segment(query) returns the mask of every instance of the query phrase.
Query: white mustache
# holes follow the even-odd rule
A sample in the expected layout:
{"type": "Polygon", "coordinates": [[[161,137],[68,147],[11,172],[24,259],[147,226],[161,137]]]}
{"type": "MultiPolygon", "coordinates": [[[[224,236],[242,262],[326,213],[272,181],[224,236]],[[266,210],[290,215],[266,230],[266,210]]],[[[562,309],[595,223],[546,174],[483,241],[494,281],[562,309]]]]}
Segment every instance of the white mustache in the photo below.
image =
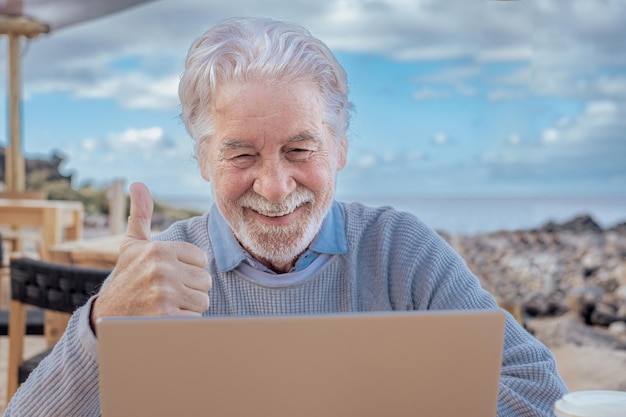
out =
{"type": "Polygon", "coordinates": [[[269,217],[277,217],[284,216],[293,212],[299,207],[307,203],[313,203],[315,199],[314,193],[310,190],[306,188],[299,188],[293,192],[283,201],[279,203],[271,203],[261,196],[250,190],[238,199],[237,206],[250,209],[263,215],[269,217]]]}

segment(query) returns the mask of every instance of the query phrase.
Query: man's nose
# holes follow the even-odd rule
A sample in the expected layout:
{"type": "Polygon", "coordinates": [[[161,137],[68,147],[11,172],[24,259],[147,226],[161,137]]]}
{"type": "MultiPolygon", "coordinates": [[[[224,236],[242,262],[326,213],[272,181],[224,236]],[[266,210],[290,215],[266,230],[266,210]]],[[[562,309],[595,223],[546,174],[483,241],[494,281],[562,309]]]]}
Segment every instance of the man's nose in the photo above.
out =
{"type": "Polygon", "coordinates": [[[271,202],[280,202],[284,201],[286,197],[294,191],[296,187],[296,182],[290,170],[278,161],[275,160],[266,161],[260,166],[253,184],[253,191],[271,202]]]}

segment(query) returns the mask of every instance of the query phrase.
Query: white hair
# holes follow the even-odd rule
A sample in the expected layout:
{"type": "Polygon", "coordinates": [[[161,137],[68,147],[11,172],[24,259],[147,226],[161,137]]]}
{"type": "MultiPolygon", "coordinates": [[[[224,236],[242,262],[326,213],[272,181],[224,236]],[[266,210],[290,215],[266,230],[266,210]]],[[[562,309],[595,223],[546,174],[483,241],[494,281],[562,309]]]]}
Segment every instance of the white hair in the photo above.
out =
{"type": "Polygon", "coordinates": [[[279,83],[298,81],[310,82],[319,88],[321,100],[324,106],[323,121],[338,141],[345,140],[349,122],[349,115],[352,105],[348,100],[347,76],[343,68],[326,45],[301,26],[265,18],[236,18],[223,21],[206,32],[192,44],[188,53],[184,72],[179,83],[179,95],[182,111],[181,116],[187,130],[195,142],[196,154],[201,156],[204,144],[214,135],[213,109],[218,86],[231,82],[243,82],[251,80],[260,80],[279,83]]]}

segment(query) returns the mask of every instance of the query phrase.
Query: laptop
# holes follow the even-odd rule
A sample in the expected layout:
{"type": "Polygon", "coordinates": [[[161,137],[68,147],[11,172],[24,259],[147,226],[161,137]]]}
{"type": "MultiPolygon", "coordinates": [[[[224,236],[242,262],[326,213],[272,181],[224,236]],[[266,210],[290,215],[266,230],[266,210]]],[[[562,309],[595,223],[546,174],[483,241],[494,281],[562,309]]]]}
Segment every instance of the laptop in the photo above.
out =
{"type": "Polygon", "coordinates": [[[369,417],[419,415],[433,417],[495,417],[502,352],[505,316],[501,311],[408,312],[362,313],[302,316],[178,318],[104,318],[97,323],[101,405],[103,417],[149,416],[276,417],[369,417]]]}

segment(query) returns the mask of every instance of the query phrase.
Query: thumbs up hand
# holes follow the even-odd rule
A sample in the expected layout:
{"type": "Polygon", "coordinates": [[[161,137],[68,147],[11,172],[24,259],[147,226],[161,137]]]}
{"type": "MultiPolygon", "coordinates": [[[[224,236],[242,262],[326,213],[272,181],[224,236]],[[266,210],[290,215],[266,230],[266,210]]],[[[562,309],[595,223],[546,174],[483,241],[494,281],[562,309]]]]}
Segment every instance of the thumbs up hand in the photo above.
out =
{"type": "Polygon", "coordinates": [[[143,183],[133,183],[131,187],[130,215],[128,221],[126,235],[120,248],[118,262],[111,278],[94,302],[91,313],[92,329],[98,318],[108,316],[154,316],[201,315],[209,306],[208,292],[211,287],[211,277],[205,269],[207,262],[206,254],[197,247],[187,242],[150,241],[150,227],[153,208],[153,202],[148,188],[143,183]]]}

